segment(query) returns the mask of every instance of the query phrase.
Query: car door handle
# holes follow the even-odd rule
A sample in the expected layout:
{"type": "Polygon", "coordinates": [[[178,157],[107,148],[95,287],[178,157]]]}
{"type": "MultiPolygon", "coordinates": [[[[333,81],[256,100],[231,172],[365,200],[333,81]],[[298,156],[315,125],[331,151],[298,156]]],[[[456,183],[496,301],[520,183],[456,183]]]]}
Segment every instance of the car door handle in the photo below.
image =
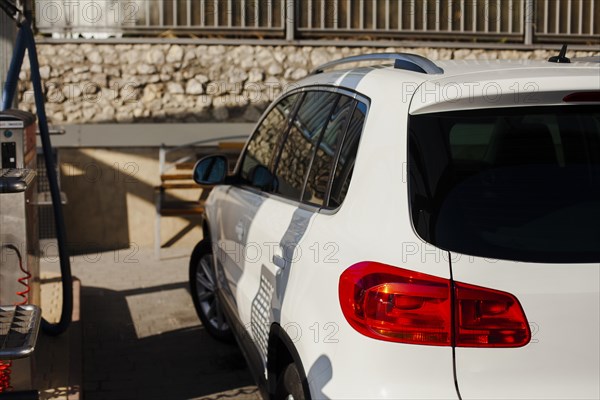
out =
{"type": "Polygon", "coordinates": [[[282,254],[283,254],[281,246],[279,246],[274,252],[272,259],[273,264],[279,268],[284,269],[286,266],[286,261],[282,254]]]}
{"type": "Polygon", "coordinates": [[[284,258],[282,256],[274,255],[272,260],[276,267],[283,269],[286,267],[286,262],[284,258]]]}

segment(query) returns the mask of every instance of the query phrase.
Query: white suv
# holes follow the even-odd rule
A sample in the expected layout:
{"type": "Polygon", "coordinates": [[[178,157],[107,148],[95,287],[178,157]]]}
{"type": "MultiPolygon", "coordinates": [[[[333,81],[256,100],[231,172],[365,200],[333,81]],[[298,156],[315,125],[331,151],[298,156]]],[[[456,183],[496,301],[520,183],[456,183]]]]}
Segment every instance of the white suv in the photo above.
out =
{"type": "Polygon", "coordinates": [[[235,336],[265,398],[286,399],[456,398],[461,399],[600,398],[600,59],[568,62],[563,56],[550,61],[433,61],[411,54],[380,54],[353,57],[327,64],[283,94],[265,113],[247,144],[232,175],[227,176],[227,158],[217,155],[198,161],[194,178],[200,185],[216,185],[205,204],[204,237],[194,251],[190,265],[191,288],[198,313],[208,332],[221,340],[235,336]],[[357,61],[376,61],[376,65],[342,70],[332,68],[357,61]]]}

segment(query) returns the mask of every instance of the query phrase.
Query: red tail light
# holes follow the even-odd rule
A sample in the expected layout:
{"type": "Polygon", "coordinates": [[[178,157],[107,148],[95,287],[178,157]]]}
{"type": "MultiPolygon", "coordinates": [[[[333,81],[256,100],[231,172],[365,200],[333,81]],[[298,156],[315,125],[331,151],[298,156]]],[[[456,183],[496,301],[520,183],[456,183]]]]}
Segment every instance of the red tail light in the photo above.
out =
{"type": "Polygon", "coordinates": [[[344,316],[352,327],[362,334],[375,339],[412,344],[469,347],[519,347],[528,343],[531,335],[526,318],[517,299],[508,293],[461,283],[454,283],[455,299],[451,299],[451,282],[446,279],[373,262],[363,262],[348,268],[340,277],[339,292],[341,306],[344,316]],[[454,301],[454,317],[452,314],[454,301]]]}
{"type": "Polygon", "coordinates": [[[343,312],[349,323],[359,332],[372,338],[405,343],[436,345],[451,345],[451,309],[450,288],[448,280],[372,262],[364,262],[352,266],[342,274],[339,287],[340,300],[343,312]]]}
{"type": "Polygon", "coordinates": [[[514,296],[508,293],[491,289],[455,282],[456,347],[520,347],[526,345],[531,340],[531,334],[527,320],[520,304],[514,296]]]}

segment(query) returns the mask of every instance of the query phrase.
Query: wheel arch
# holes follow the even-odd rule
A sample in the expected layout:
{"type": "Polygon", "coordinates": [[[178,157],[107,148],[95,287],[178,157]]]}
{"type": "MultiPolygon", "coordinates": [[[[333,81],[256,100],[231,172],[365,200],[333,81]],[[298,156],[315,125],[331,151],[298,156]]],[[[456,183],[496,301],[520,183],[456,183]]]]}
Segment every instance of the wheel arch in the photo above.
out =
{"type": "Polygon", "coordinates": [[[310,390],[307,377],[299,354],[292,340],[281,325],[275,323],[271,325],[269,337],[267,364],[267,370],[268,376],[267,383],[270,396],[273,397],[276,390],[278,375],[282,372],[284,367],[293,362],[296,366],[300,375],[304,392],[307,400],[311,399],[310,390]]]}

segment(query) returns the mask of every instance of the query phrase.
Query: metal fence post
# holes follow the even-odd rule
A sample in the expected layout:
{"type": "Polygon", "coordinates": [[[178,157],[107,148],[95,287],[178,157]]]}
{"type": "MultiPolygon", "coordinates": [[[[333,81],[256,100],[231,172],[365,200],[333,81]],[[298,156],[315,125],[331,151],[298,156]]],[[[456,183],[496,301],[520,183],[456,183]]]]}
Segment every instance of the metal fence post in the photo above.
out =
{"type": "Polygon", "coordinates": [[[0,90],[4,88],[6,78],[11,60],[17,33],[17,27],[15,22],[7,15],[4,12],[0,11],[0,86],[0,90]]]}
{"type": "Polygon", "coordinates": [[[291,42],[295,40],[296,20],[296,7],[295,0],[286,0],[286,22],[285,26],[286,32],[286,40],[291,42]]]}
{"type": "Polygon", "coordinates": [[[525,23],[524,30],[524,45],[533,45],[534,16],[535,12],[535,8],[534,0],[525,0],[525,8],[524,13],[525,11],[524,19],[525,23]]]}

